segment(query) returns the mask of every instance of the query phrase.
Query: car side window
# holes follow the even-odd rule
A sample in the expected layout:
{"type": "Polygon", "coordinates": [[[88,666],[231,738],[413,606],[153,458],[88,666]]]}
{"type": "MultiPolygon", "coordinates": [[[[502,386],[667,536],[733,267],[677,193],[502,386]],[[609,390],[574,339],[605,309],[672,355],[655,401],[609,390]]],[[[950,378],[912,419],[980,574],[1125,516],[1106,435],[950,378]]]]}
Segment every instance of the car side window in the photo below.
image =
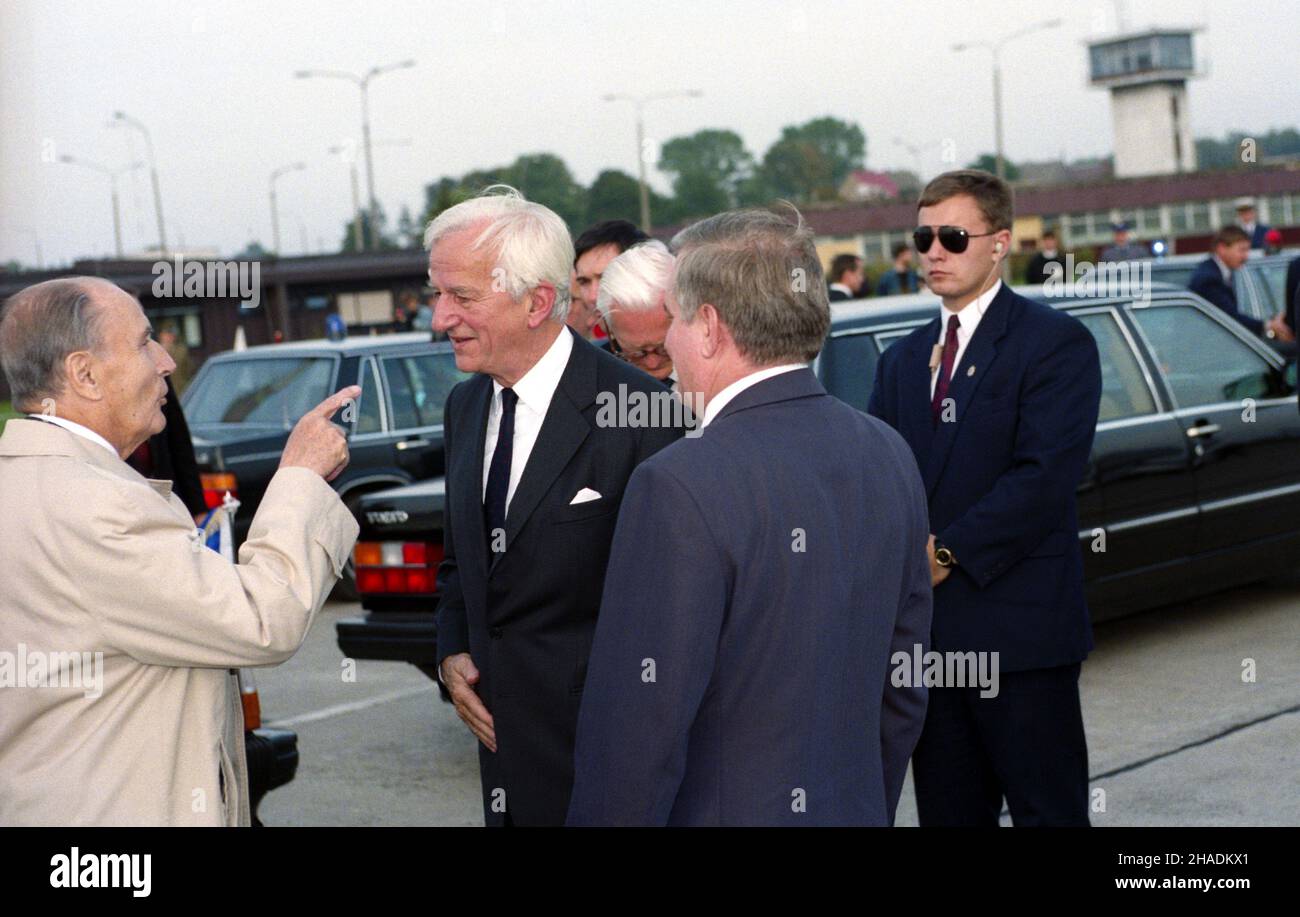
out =
{"type": "Polygon", "coordinates": [[[831,337],[821,357],[822,377],[828,393],[861,411],[866,412],[874,377],[878,356],[875,343],[869,332],[831,337]]]}
{"type": "Polygon", "coordinates": [[[359,401],[357,421],[354,430],[354,435],[381,431],[381,411],[380,400],[382,396],[382,390],[379,384],[373,360],[368,358],[363,360],[359,383],[362,387],[362,394],[359,401]]]}
{"type": "Polygon", "coordinates": [[[1102,392],[1098,421],[1102,422],[1155,413],[1154,399],[1143,375],[1140,362],[1125,338],[1116,318],[1112,312],[1092,312],[1074,316],[1086,327],[1096,340],[1100,357],[1102,380],[1102,392]]]}
{"type": "Polygon", "coordinates": [[[1270,315],[1284,310],[1287,301],[1285,285],[1285,281],[1287,266],[1286,262],[1270,262],[1251,266],[1255,272],[1257,284],[1263,291],[1263,296],[1266,300],[1265,307],[1270,315]]]}
{"type": "Polygon", "coordinates": [[[1247,398],[1273,397],[1285,394],[1282,376],[1259,354],[1220,323],[1189,304],[1134,309],[1131,314],[1143,331],[1179,407],[1186,407],[1237,401],[1247,398]]]}
{"type": "Polygon", "coordinates": [[[397,430],[442,425],[445,402],[451,388],[470,375],[457,369],[452,353],[437,353],[384,358],[384,372],[389,385],[389,402],[393,428],[397,430]]]}

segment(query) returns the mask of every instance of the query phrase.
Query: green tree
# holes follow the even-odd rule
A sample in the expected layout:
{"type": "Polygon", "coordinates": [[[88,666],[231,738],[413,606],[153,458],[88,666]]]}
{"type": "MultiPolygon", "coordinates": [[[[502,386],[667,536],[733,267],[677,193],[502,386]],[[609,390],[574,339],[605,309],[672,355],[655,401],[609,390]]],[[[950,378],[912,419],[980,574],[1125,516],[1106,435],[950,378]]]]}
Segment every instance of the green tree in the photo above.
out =
{"type": "Polygon", "coordinates": [[[834,199],[837,195],[838,184],[834,179],[833,165],[814,143],[790,137],[777,140],[767,151],[762,162],[763,189],[773,197],[787,199],[799,203],[834,199]]]}
{"type": "Polygon", "coordinates": [[[804,123],[785,127],[777,141],[765,153],[762,167],[769,191],[801,201],[832,200],[838,196],[838,189],[851,172],[864,166],[866,154],[866,136],[857,124],[825,116],[804,123]]]}
{"type": "Polygon", "coordinates": [[[662,146],[658,168],[671,176],[678,212],[683,216],[699,216],[712,214],[735,206],[739,202],[741,186],[754,172],[754,160],[738,134],[729,130],[705,129],[691,135],[673,138],[662,146]]]}
{"type": "Polygon", "coordinates": [[[422,244],[422,227],[416,224],[408,206],[403,205],[397,222],[396,241],[401,248],[419,248],[422,244]]]}
{"type": "Polygon", "coordinates": [[[1198,169],[1205,170],[1230,169],[1248,167],[1271,157],[1295,156],[1300,153],[1300,132],[1293,128],[1271,130],[1266,132],[1229,131],[1222,140],[1206,137],[1195,139],[1195,145],[1198,169]],[[1250,141],[1254,151],[1253,160],[1243,158],[1244,146],[1242,141],[1250,141]]]}
{"type": "Polygon", "coordinates": [[[611,219],[624,219],[635,223],[639,222],[639,185],[637,179],[619,170],[603,170],[596,178],[589,189],[587,197],[587,220],[588,224],[611,219]]]}
{"type": "Polygon", "coordinates": [[[441,212],[470,197],[472,192],[467,191],[460,180],[445,176],[425,187],[425,203],[421,222],[426,225],[441,212]]]}
{"type": "Polygon", "coordinates": [[[899,188],[898,197],[905,200],[917,198],[923,188],[923,183],[918,175],[913,170],[901,169],[884,172],[899,188]]]}
{"type": "MultiPolygon", "coordinates": [[[[400,247],[399,242],[386,232],[387,218],[382,206],[377,205],[373,229],[370,213],[366,212],[360,215],[362,245],[365,250],[394,250],[400,247]]],[[[345,253],[357,251],[354,229],[354,220],[349,220],[345,223],[340,251],[345,253]]]]}
{"type": "Polygon", "coordinates": [[[510,165],[470,171],[458,179],[444,177],[425,187],[424,224],[446,209],[479,194],[492,185],[505,184],[515,187],[526,197],[555,211],[573,231],[577,231],[582,225],[587,209],[587,190],[575,180],[563,160],[549,152],[521,155],[510,165]]]}
{"type": "MultiPolygon", "coordinates": [[[[985,153],[969,164],[966,168],[983,170],[996,175],[996,154],[985,153]]],[[[1004,158],[1005,177],[1009,181],[1017,181],[1021,175],[1021,169],[1009,160],[1004,158]]]]}
{"type": "Polygon", "coordinates": [[[530,200],[546,206],[558,214],[574,232],[579,232],[585,224],[587,204],[587,190],[575,180],[562,158],[549,153],[523,154],[506,171],[506,183],[513,185],[530,200]]]}

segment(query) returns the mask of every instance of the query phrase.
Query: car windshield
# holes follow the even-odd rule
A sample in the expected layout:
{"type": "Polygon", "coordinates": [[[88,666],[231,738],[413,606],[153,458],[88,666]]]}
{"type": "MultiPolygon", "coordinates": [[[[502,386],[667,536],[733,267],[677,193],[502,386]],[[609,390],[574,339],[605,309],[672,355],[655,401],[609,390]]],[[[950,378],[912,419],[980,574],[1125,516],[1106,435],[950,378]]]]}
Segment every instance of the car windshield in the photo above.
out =
{"type": "Polygon", "coordinates": [[[289,429],[308,411],[327,396],[336,361],[330,358],[284,358],[278,357],[229,360],[210,364],[187,393],[184,409],[189,424],[248,424],[289,429]]]}

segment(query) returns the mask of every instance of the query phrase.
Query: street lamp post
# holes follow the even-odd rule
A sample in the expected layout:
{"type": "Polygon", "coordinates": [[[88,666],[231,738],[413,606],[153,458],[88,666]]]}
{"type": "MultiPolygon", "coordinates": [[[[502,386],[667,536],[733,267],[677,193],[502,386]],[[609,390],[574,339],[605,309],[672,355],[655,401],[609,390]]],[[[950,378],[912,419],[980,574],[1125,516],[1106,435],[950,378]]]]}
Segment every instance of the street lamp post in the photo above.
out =
{"type": "Polygon", "coordinates": [[[164,257],[167,253],[167,246],[160,189],[154,149],[149,131],[141,122],[119,110],[114,112],[112,124],[121,124],[133,127],[140,131],[144,137],[148,154],[158,230],[160,252],[164,257]]]}
{"type": "Polygon", "coordinates": [[[91,161],[82,159],[66,154],[61,154],[58,158],[61,163],[78,165],[108,175],[110,182],[115,250],[115,255],[119,260],[123,258],[123,250],[120,223],[120,213],[117,180],[118,175],[141,167],[143,163],[138,161],[116,169],[110,168],[91,161]]]}
{"type": "Polygon", "coordinates": [[[651,232],[651,219],[645,161],[644,108],[649,102],[673,98],[697,98],[703,95],[699,89],[660,93],[643,96],[636,96],[621,94],[607,94],[602,97],[604,101],[627,101],[634,104],[636,115],[636,127],[637,157],[639,173],[640,217],[643,231],[647,233],[651,232]]]}
{"type": "Polygon", "coordinates": [[[280,235],[275,182],[283,175],[289,172],[305,169],[305,163],[299,162],[280,167],[273,171],[270,176],[270,198],[273,238],[273,250],[278,258],[280,255],[280,235]]]}
{"type": "Polygon", "coordinates": [[[364,250],[364,241],[362,231],[362,213],[359,194],[359,183],[355,157],[349,156],[347,147],[343,145],[336,145],[329,148],[328,152],[333,155],[340,155],[348,162],[350,174],[353,216],[352,225],[353,242],[355,251],[360,252],[364,250]]]}
{"type": "Polygon", "coordinates": [[[36,268],[43,271],[44,267],[42,247],[39,234],[34,230],[29,228],[16,226],[6,226],[6,228],[18,233],[29,236],[33,239],[36,258],[36,268]]]}
{"type": "Polygon", "coordinates": [[[377,205],[374,184],[368,92],[370,80],[383,73],[415,66],[415,60],[408,59],[397,63],[373,67],[361,75],[343,71],[325,70],[300,70],[295,73],[295,77],[300,79],[316,77],[345,79],[354,82],[360,90],[362,118],[362,133],[366,164],[368,203],[371,230],[370,234],[372,241],[376,233],[377,205]]]}
{"type": "Polygon", "coordinates": [[[999,179],[1005,180],[1005,160],[1004,156],[1000,51],[1007,42],[1034,32],[1060,26],[1063,19],[1056,18],[1032,24],[993,41],[957,43],[951,47],[954,52],[978,48],[987,48],[991,53],[994,102],[996,174],[999,179]]]}
{"type": "MultiPolygon", "coordinates": [[[[350,173],[353,220],[353,242],[355,251],[359,252],[364,250],[364,242],[362,232],[362,212],[359,194],[359,184],[356,160],[352,152],[350,144],[338,144],[328,148],[329,154],[338,156],[348,164],[350,173]]],[[[413,143],[409,137],[375,141],[374,146],[409,146],[413,143]]]]}

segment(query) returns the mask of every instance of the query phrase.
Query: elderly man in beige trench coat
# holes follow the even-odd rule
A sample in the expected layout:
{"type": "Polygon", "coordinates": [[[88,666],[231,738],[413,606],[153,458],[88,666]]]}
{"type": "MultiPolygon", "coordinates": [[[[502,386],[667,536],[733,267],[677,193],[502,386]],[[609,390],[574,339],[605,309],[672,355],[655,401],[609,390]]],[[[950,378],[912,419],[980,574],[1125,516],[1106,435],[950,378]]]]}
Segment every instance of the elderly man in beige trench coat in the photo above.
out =
{"type": "Polygon", "coordinates": [[[116,286],[95,278],[66,278],[38,284],[11,296],[0,319],[0,358],[17,407],[31,416],[9,420],[0,439],[0,824],[135,825],[246,825],[250,822],[241,707],[232,668],[279,664],[298,650],[358,536],[358,526],[328,483],[347,463],[346,439],[328,418],[360,389],[341,390],[302,418],[292,433],[235,565],[197,542],[192,518],[167,482],[146,480],[122,460],[164,424],[160,411],[173,361],[155,340],[139,302],[116,286]]]}

